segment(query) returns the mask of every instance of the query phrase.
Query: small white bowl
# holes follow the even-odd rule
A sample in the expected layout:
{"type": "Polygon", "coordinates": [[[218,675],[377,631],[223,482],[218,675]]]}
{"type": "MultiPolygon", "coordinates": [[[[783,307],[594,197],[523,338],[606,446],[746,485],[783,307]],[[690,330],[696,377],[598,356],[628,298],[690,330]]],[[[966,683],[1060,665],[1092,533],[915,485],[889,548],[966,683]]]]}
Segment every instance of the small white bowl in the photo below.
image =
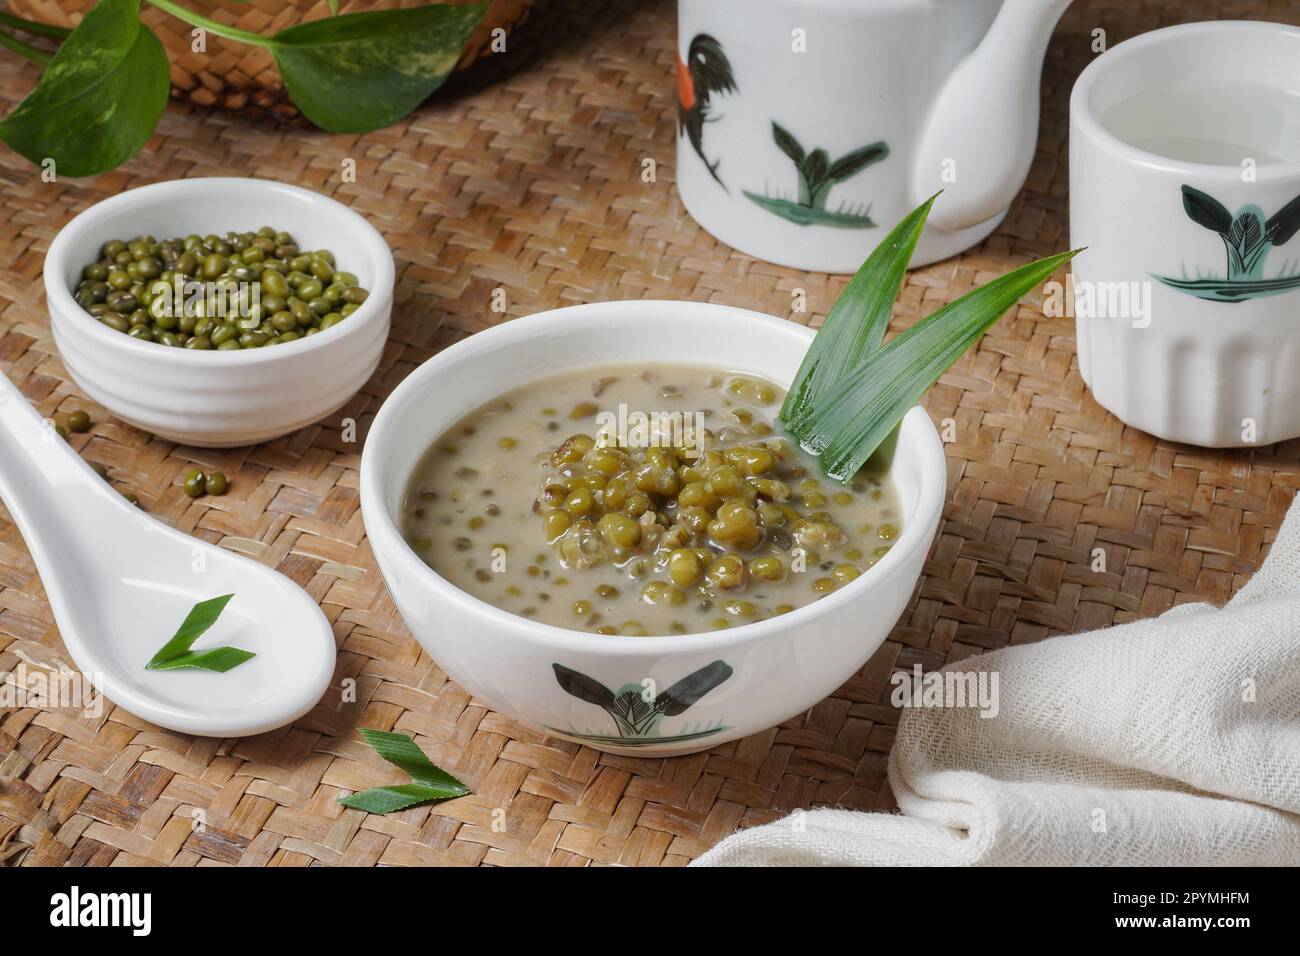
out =
{"type": "Polygon", "coordinates": [[[201,447],[223,447],[253,444],[280,436],[322,419],[346,403],[374,373],[388,336],[395,274],[391,252],[381,235],[360,215],[326,196],[278,182],[243,178],[199,178],[160,183],[133,189],[92,206],[68,223],[52,241],[44,266],[44,281],[54,340],[68,372],[83,391],[122,420],[163,438],[201,447]],[[339,268],[354,273],[370,295],[345,321],[309,338],[268,348],[238,351],[196,351],[143,342],[103,326],[76,303],[72,294],[86,264],[96,260],[103,242],[151,234],[158,238],[256,229],[267,224],[291,233],[304,249],[327,248],[335,253],[339,268]]]}
{"type": "Polygon", "coordinates": [[[786,615],[722,631],[674,636],[602,636],[539,623],[492,606],[456,588],[428,567],[405,542],[400,529],[401,510],[410,475],[424,451],[464,414],[518,384],[563,370],[610,363],[693,363],[761,375],[788,387],[814,334],[807,327],[745,310],[686,302],[639,301],[585,305],[533,315],[481,332],[439,353],[410,374],[384,404],[367,438],[361,465],[361,502],[365,527],[378,564],[400,613],[421,644],[449,675],[500,712],[559,736],[615,753],[662,756],[694,752],[769,728],[813,706],[854,675],[885,639],[913,593],[946,499],[946,465],[940,440],[924,409],[913,408],[903,421],[892,472],[904,512],[904,527],[894,546],[875,566],[844,588],[786,615]],[[656,695],[706,667],[711,689],[688,708],[666,714],[649,736],[624,737],[603,707],[571,695],[560,683],[579,689],[569,672],[588,676],[612,692],[650,687],[656,695]]]}

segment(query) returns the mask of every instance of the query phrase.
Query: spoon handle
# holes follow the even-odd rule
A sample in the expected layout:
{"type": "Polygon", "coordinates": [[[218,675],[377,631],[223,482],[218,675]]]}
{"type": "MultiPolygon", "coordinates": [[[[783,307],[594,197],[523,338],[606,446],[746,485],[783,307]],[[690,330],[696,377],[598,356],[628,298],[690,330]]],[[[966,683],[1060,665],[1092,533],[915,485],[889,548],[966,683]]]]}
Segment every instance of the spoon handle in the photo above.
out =
{"type": "Polygon", "coordinates": [[[34,516],[50,510],[57,514],[56,504],[61,498],[66,501],[68,487],[101,484],[90,468],[56,432],[53,421],[42,417],[4,373],[0,372],[0,495],[31,547],[34,516]]]}
{"type": "Polygon", "coordinates": [[[5,466],[19,454],[35,459],[40,465],[50,456],[66,461],[67,448],[58,449],[59,439],[53,420],[43,418],[4,373],[0,371],[0,440],[9,454],[0,457],[0,476],[6,470],[5,466]]]}

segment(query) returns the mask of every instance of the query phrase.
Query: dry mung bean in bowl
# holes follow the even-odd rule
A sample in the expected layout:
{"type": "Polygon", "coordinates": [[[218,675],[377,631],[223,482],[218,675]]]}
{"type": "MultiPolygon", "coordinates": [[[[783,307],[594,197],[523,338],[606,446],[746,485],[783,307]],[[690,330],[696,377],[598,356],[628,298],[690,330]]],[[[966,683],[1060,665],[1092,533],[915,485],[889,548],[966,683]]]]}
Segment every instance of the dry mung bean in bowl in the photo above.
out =
{"type": "Polygon", "coordinates": [[[918,407],[906,414],[888,473],[860,474],[845,486],[828,481],[775,424],[775,411],[812,338],[811,330],[757,313],[706,304],[649,301],[582,305],[512,321],[458,343],[415,370],[385,403],[368,437],[362,460],[362,511],[371,544],[394,601],[417,639],[450,675],[501,712],[555,734],[613,752],[657,756],[696,751],[773,726],[814,704],[852,676],[883,641],[910,598],[937,526],[947,483],[941,444],[928,416],[918,407]]]}
{"type": "Polygon", "coordinates": [[[54,339],[69,372],[84,392],[122,420],[162,437],[192,445],[217,447],[252,444],[283,435],[324,418],[345,404],[373,373],[387,338],[392,306],[393,260],[386,242],[366,220],[342,204],[311,191],[271,181],[236,178],[201,178],[160,183],[131,190],[88,208],[59,231],[46,257],[44,277],[54,339]]]}

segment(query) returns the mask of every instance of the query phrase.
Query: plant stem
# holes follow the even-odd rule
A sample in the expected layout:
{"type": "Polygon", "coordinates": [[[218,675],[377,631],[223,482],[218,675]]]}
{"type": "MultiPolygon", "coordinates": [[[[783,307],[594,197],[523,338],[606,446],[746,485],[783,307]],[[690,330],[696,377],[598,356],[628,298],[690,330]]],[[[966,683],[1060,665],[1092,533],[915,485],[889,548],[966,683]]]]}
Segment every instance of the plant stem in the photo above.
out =
{"type": "Polygon", "coordinates": [[[0,30],[0,45],[4,46],[36,64],[43,67],[50,63],[51,55],[11,36],[11,35],[0,30]]]}
{"type": "Polygon", "coordinates": [[[58,39],[63,39],[70,35],[71,29],[59,27],[25,19],[0,10],[0,25],[16,28],[26,33],[58,39]]]}
{"type": "Polygon", "coordinates": [[[199,27],[223,38],[258,46],[269,47],[274,45],[274,41],[268,37],[218,22],[179,5],[171,0],[146,0],[151,4],[194,26],[199,27]]]}

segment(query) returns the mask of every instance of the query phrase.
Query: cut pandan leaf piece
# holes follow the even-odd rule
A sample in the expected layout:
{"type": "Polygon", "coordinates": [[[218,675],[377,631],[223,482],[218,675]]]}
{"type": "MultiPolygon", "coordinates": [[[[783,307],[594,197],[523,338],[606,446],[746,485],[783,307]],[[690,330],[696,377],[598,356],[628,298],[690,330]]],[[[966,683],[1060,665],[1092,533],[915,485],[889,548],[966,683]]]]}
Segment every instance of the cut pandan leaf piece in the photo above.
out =
{"type": "Polygon", "coordinates": [[[789,432],[803,443],[806,437],[808,423],[823,396],[847,374],[859,366],[865,357],[876,351],[883,339],[911,257],[935,197],[931,197],[901,221],[874,250],[835,302],[808,350],[784,402],[779,416],[789,432]]]}
{"type": "Polygon", "coordinates": [[[255,657],[255,653],[234,647],[224,646],[202,651],[191,651],[192,645],[215,624],[224,609],[234,595],[229,594],[195,604],[174,636],[156,653],[145,667],[150,670],[200,669],[223,673],[255,657]]]}
{"type": "Polygon", "coordinates": [[[917,323],[865,358],[858,367],[817,400],[813,415],[799,439],[818,451],[826,476],[836,481],[848,482],[929,388],[1019,299],[1053,274],[1080,250],[1072,250],[1027,264],[967,294],[917,323]]]}
{"type": "Polygon", "coordinates": [[[451,799],[469,794],[470,790],[463,782],[434,765],[409,735],[359,727],[360,734],[380,757],[407,773],[412,779],[410,783],[372,788],[340,798],[339,804],[377,814],[384,814],[426,803],[451,799]]]}

